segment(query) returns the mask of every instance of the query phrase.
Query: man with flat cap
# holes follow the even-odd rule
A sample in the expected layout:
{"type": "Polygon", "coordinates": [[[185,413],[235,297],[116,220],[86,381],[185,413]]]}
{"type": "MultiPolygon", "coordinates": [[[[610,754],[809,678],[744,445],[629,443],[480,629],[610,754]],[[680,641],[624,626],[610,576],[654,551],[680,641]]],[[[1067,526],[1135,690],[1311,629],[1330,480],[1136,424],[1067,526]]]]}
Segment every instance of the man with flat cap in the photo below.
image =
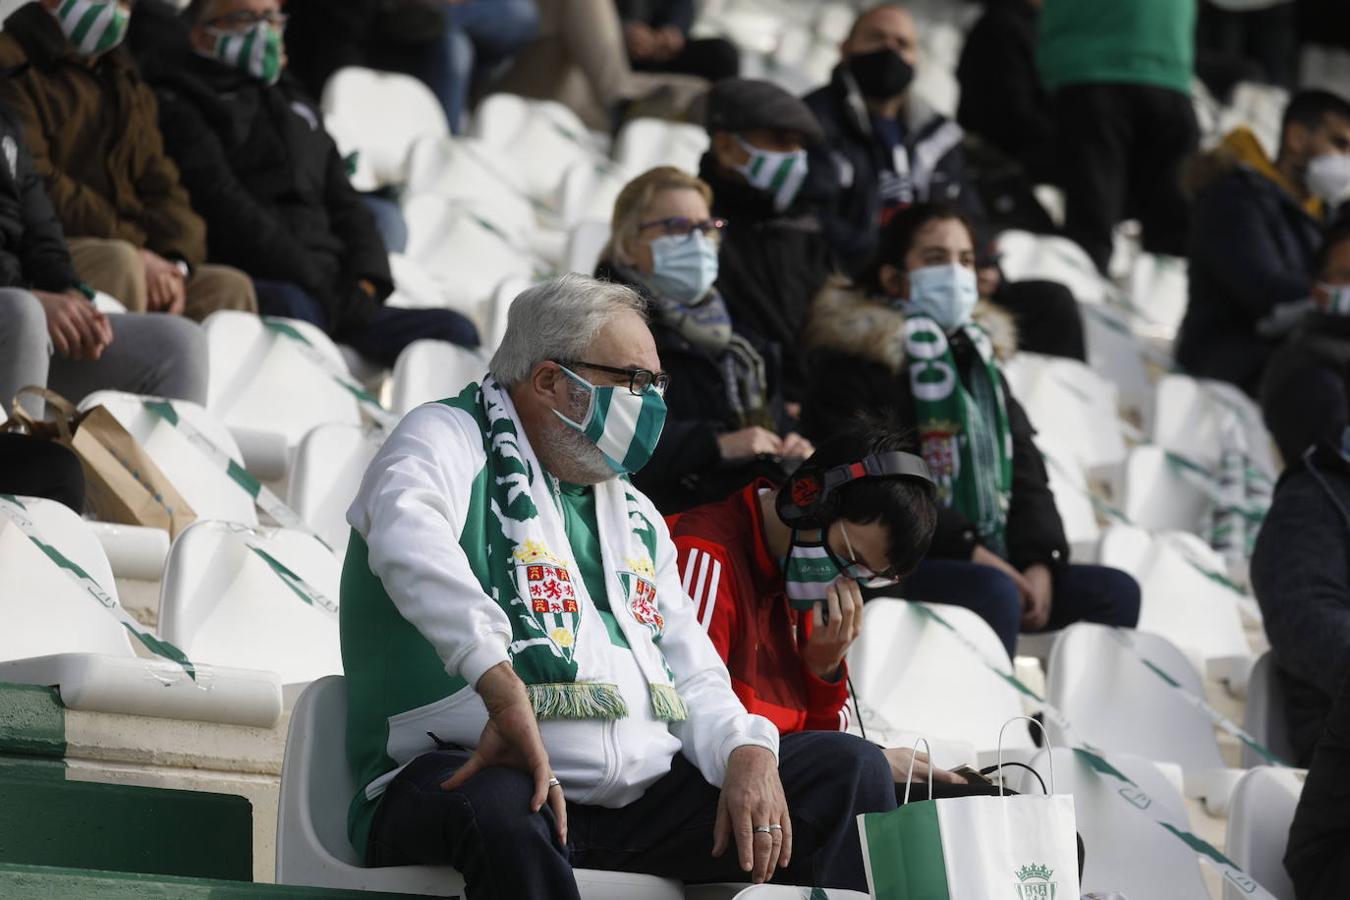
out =
{"type": "Polygon", "coordinates": [[[725,79],[714,84],[707,98],[705,126],[712,144],[700,162],[700,177],[710,185],[714,193],[713,216],[727,219],[719,255],[719,286],[738,331],[760,345],[759,350],[781,355],[785,397],[791,404],[800,400],[803,376],[798,360],[799,337],[810,302],[831,272],[830,256],[819,218],[820,200],[808,179],[807,148],[822,142],[824,132],[804,102],[772,83],[747,79],[725,79]]]}

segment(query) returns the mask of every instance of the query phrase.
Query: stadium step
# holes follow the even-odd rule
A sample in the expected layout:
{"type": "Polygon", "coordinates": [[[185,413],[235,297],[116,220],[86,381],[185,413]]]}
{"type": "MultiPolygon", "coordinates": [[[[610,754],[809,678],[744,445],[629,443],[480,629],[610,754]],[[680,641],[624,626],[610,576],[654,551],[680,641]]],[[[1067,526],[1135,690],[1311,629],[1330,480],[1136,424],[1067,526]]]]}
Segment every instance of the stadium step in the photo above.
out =
{"type": "Polygon", "coordinates": [[[57,897],[67,900],[171,900],[251,900],[255,898],[286,900],[378,900],[382,898],[408,898],[416,895],[298,886],[291,886],[205,879],[0,863],[0,895],[11,900],[47,900],[57,897]]]}

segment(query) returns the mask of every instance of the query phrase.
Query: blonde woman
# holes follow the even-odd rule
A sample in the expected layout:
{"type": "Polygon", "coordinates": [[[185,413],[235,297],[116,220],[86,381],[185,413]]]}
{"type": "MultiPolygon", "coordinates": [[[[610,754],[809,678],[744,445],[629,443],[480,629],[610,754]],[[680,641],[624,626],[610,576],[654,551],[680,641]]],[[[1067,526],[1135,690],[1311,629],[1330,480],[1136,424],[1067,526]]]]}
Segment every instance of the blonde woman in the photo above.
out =
{"type": "Polygon", "coordinates": [[[757,348],[737,333],[715,284],[718,272],[718,243],[725,221],[711,217],[712,190],[701,179],[673,167],[657,167],[629,182],[614,203],[611,240],[604,250],[596,276],[633,287],[643,296],[664,369],[672,375],[667,424],[654,456],[634,481],[667,514],[724,497],[760,475],[776,479],[813,451],[811,444],[792,430],[795,424],[786,418],[779,392],[776,348],[757,348]]]}

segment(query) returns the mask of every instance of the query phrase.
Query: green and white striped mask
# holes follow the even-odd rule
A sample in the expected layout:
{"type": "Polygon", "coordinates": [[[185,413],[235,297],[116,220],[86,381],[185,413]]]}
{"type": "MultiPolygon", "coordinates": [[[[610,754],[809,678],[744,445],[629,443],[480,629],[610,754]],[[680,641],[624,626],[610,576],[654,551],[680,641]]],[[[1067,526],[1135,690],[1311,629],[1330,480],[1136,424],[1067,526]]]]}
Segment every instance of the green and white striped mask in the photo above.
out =
{"type": "Polygon", "coordinates": [[[117,0],[64,0],[56,10],[55,15],[62,30],[77,53],[87,57],[96,57],[117,47],[125,37],[130,15],[121,8],[117,0]]]}
{"type": "Polygon", "coordinates": [[[799,532],[793,531],[789,553],[783,567],[786,594],[792,606],[799,610],[809,610],[818,602],[825,600],[829,586],[844,575],[821,539],[812,541],[799,539],[799,532]]]}
{"type": "Polygon", "coordinates": [[[750,185],[773,196],[776,211],[782,212],[790,206],[805,180],[808,170],[807,152],[803,149],[789,152],[768,151],[759,148],[736,136],[742,147],[749,155],[749,160],[743,165],[738,167],[750,185]]]}
{"type": "Polygon", "coordinates": [[[561,371],[588,389],[590,396],[589,408],[579,423],[555,409],[555,414],[566,424],[578,431],[595,444],[611,468],[617,473],[632,473],[641,469],[650,459],[659,440],[667,415],[667,409],[663,396],[653,387],[641,395],[633,394],[627,386],[596,386],[564,366],[561,371]]]}
{"type": "Polygon", "coordinates": [[[276,83],[281,73],[282,33],[264,21],[259,21],[244,32],[212,30],[216,38],[212,56],[224,64],[238,69],[269,86],[276,83]]]}

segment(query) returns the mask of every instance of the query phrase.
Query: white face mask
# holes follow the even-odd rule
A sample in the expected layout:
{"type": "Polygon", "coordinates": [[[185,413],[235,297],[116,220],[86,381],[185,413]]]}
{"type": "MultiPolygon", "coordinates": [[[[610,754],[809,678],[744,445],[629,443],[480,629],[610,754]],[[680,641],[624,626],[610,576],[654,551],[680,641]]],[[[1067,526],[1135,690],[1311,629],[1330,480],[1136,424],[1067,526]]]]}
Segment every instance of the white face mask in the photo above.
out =
{"type": "Polygon", "coordinates": [[[650,242],[653,261],[653,271],[647,279],[652,287],[673,300],[683,304],[691,304],[705,296],[712,287],[718,275],[718,247],[700,231],[689,235],[665,235],[650,242]]]}
{"type": "Polygon", "coordinates": [[[776,211],[781,212],[788,208],[802,186],[808,171],[807,155],[804,149],[788,152],[779,152],[760,149],[737,136],[737,140],[750,156],[749,160],[743,165],[736,167],[745,177],[750,185],[773,196],[776,211]]]}
{"type": "Polygon", "coordinates": [[[1322,199],[1325,203],[1335,206],[1350,198],[1350,155],[1338,153],[1325,153],[1314,158],[1309,162],[1305,175],[1305,184],[1310,193],[1322,199]]]}
{"type": "Polygon", "coordinates": [[[903,306],[907,312],[929,316],[948,334],[968,322],[978,300],[977,280],[973,269],[953,263],[944,265],[923,267],[908,273],[909,295],[903,306]]]}

